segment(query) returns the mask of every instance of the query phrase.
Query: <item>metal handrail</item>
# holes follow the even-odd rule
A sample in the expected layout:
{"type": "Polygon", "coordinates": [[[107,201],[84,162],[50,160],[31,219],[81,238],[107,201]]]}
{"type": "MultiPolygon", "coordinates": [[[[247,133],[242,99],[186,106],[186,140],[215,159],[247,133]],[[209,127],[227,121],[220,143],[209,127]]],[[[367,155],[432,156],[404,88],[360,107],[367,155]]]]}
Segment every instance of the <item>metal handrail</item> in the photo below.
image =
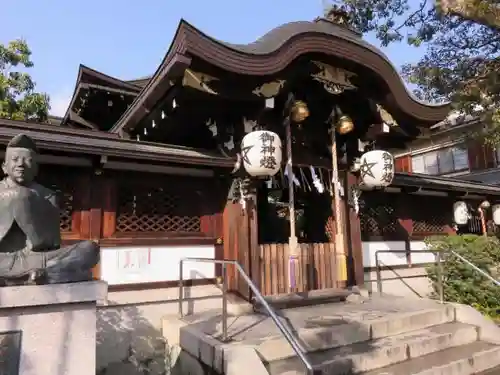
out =
{"type": "Polygon", "coordinates": [[[376,271],[377,285],[378,293],[381,294],[383,293],[382,288],[382,282],[380,264],[378,256],[379,253],[405,253],[403,254],[412,253],[431,253],[435,255],[435,262],[437,265],[438,292],[439,294],[440,303],[444,303],[444,296],[443,273],[443,268],[441,260],[441,251],[433,250],[377,250],[375,253],[375,261],[376,271]]]}
{"type": "Polygon", "coordinates": [[[186,262],[197,262],[221,264],[223,269],[222,272],[223,279],[222,296],[222,336],[223,341],[227,341],[228,337],[227,326],[227,284],[226,273],[228,264],[233,265],[246,282],[258,301],[260,302],[282,334],[288,342],[307,370],[308,374],[313,375],[314,371],[313,366],[307,358],[304,350],[297,339],[288,327],[285,326],[280,320],[273,309],[266,300],[248,275],[237,261],[233,260],[219,260],[208,258],[182,258],[179,263],[179,313],[180,317],[184,316],[183,311],[184,289],[183,276],[183,264],[186,262]]]}
{"type": "MultiPolygon", "coordinates": [[[[377,282],[377,287],[379,294],[382,294],[382,282],[380,264],[378,256],[379,253],[431,253],[435,254],[435,262],[437,265],[437,278],[438,290],[441,303],[444,303],[444,277],[442,261],[442,256],[443,250],[376,250],[375,255],[376,274],[377,282]]],[[[453,250],[445,250],[449,253],[478,272],[496,285],[500,287],[500,281],[494,278],[486,272],[478,267],[470,261],[453,250]]]]}
{"type": "Polygon", "coordinates": [[[448,250],[449,252],[460,260],[468,265],[495,284],[495,285],[500,287],[500,281],[497,280],[483,270],[481,269],[471,262],[456,252],[452,250],[448,250]]]}

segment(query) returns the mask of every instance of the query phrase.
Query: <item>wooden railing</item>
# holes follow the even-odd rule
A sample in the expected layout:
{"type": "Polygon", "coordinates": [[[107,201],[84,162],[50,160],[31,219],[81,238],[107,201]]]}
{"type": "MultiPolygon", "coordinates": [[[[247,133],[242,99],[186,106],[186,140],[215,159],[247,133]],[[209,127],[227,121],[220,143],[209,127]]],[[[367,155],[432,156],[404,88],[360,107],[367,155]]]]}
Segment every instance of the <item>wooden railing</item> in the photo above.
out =
{"type": "MultiPolygon", "coordinates": [[[[331,288],[341,288],[345,283],[345,277],[342,281],[339,275],[346,275],[340,268],[345,266],[345,256],[336,253],[334,243],[304,243],[299,245],[300,249],[298,263],[296,270],[295,280],[298,292],[304,292],[312,290],[331,288]]],[[[265,244],[259,245],[260,249],[261,272],[260,279],[261,292],[265,295],[272,295],[290,292],[289,287],[289,257],[290,253],[288,244],[265,244]]]]}

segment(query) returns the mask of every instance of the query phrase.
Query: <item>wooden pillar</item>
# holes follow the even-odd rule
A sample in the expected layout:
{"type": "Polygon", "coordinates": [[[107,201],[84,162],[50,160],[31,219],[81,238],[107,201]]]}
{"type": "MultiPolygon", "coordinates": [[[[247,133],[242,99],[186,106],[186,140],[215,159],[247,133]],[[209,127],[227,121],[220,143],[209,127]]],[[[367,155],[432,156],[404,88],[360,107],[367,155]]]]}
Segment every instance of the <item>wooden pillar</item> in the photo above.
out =
{"type": "Polygon", "coordinates": [[[345,221],[346,225],[347,239],[347,259],[348,281],[348,285],[355,285],[361,287],[364,285],[364,275],[363,256],[360,221],[359,215],[355,211],[348,203],[348,197],[350,193],[351,187],[358,184],[358,177],[349,171],[347,171],[344,185],[345,187],[345,212],[348,219],[345,221]]]}
{"type": "MultiPolygon", "coordinates": [[[[242,206],[237,202],[228,201],[224,210],[223,217],[223,248],[224,258],[229,259],[236,260],[249,275],[251,274],[250,251],[250,241],[249,230],[250,224],[247,210],[243,210],[242,206]]],[[[251,297],[248,285],[234,267],[228,267],[229,289],[232,291],[249,300],[251,297]]]]}
{"type": "Polygon", "coordinates": [[[249,247],[250,277],[259,291],[261,286],[260,279],[261,271],[260,252],[258,240],[258,223],[257,200],[257,194],[253,194],[251,199],[249,199],[247,205],[249,247]]]}
{"type": "MultiPolygon", "coordinates": [[[[89,238],[94,241],[99,242],[103,234],[103,208],[105,200],[105,196],[106,182],[105,177],[101,174],[95,174],[90,177],[90,185],[87,187],[90,192],[89,221],[89,238]]],[[[95,279],[100,279],[101,274],[100,263],[93,268],[92,272],[95,279]]]]}

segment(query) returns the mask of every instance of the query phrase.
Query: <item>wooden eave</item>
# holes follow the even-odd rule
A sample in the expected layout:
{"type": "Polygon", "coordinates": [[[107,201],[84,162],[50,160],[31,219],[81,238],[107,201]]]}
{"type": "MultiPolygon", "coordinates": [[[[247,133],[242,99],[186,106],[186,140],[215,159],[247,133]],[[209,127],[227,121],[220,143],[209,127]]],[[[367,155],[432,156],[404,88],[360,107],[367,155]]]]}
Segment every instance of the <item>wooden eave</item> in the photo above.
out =
{"type": "Polygon", "coordinates": [[[138,160],[146,160],[156,163],[167,162],[219,167],[234,168],[235,159],[225,157],[215,152],[178,146],[136,141],[121,139],[118,135],[100,131],[79,130],[36,123],[6,120],[0,120],[0,144],[6,145],[13,137],[21,133],[27,134],[34,139],[40,149],[55,150],[63,152],[123,158],[138,160]]]}
{"type": "Polygon", "coordinates": [[[491,196],[500,196],[500,186],[492,185],[470,181],[467,181],[454,178],[435,176],[420,174],[414,174],[402,172],[396,172],[392,186],[399,187],[414,187],[425,188],[426,190],[445,191],[452,191],[466,193],[479,194],[491,196]]]}
{"type": "Polygon", "coordinates": [[[125,82],[142,88],[143,87],[149,82],[152,76],[147,76],[145,77],[139,78],[131,80],[126,80],[125,82]]]}
{"type": "Polygon", "coordinates": [[[93,88],[125,95],[136,95],[141,91],[141,87],[110,76],[87,67],[83,65],[80,65],[77,79],[71,101],[61,122],[61,125],[65,125],[69,119],[70,112],[72,112],[76,101],[78,98],[82,89],[86,89],[93,88]]]}
{"type": "Polygon", "coordinates": [[[111,130],[116,133],[133,128],[149,105],[153,105],[156,99],[175,74],[171,70],[189,66],[191,57],[196,57],[225,71],[247,76],[269,76],[284,70],[290,63],[302,55],[310,53],[317,53],[341,58],[352,64],[368,69],[372,75],[385,83],[388,88],[384,101],[397,113],[398,109],[418,123],[431,126],[445,119],[451,109],[449,104],[431,105],[420,101],[408,92],[398,72],[388,59],[380,50],[363,40],[356,34],[326,20],[321,20],[311,22],[293,22],[277,27],[256,41],[246,45],[237,45],[222,42],[208,36],[184,20],[181,20],[172,43],[165,57],[157,70],[131,106],[111,130]]]}

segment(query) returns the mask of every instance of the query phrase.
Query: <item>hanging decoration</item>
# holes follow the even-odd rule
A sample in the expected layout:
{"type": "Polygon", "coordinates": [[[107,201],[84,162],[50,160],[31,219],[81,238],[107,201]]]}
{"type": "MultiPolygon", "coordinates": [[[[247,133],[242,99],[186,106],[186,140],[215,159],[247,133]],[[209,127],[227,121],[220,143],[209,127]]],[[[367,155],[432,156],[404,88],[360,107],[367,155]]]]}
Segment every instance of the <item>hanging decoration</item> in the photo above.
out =
{"type": "Polygon", "coordinates": [[[454,222],[458,225],[465,225],[469,221],[470,217],[469,209],[467,203],[463,201],[456,201],[453,206],[454,222]]]}
{"type": "Polygon", "coordinates": [[[331,94],[336,95],[340,94],[346,90],[353,90],[357,88],[352,84],[351,79],[356,76],[354,73],[332,66],[323,62],[317,61],[311,61],[317,68],[315,72],[310,75],[315,80],[323,84],[324,89],[331,94]]]}
{"type": "Polygon", "coordinates": [[[325,190],[323,182],[319,179],[313,166],[310,166],[310,171],[312,179],[313,185],[316,189],[318,193],[322,194],[324,191],[325,190]]]}
{"type": "Polygon", "coordinates": [[[282,147],[281,140],[277,134],[273,132],[265,130],[259,130],[248,133],[244,137],[241,144],[241,158],[245,169],[250,176],[257,177],[266,177],[275,175],[280,169],[282,161],[282,147]]]}
{"type": "Polygon", "coordinates": [[[290,113],[290,118],[292,122],[296,123],[300,123],[302,122],[309,117],[310,113],[309,114],[309,109],[306,103],[302,101],[298,100],[293,103],[290,113]]]}
{"type": "Polygon", "coordinates": [[[492,206],[492,211],[493,221],[495,225],[500,225],[500,204],[496,204],[492,206]]]}
{"type": "Polygon", "coordinates": [[[345,115],[342,115],[338,120],[336,124],[336,130],[339,134],[343,135],[348,133],[352,131],[354,128],[354,124],[352,120],[349,116],[345,115]]]}
{"type": "Polygon", "coordinates": [[[487,233],[486,216],[486,212],[491,206],[490,202],[486,200],[485,199],[480,205],[478,209],[480,215],[482,231],[484,236],[486,237],[488,235],[487,233]]]}
{"type": "Polygon", "coordinates": [[[362,155],[360,159],[360,166],[359,168],[362,181],[365,186],[372,188],[389,186],[392,182],[394,177],[394,158],[389,152],[381,150],[373,150],[362,155]]]}
{"type": "Polygon", "coordinates": [[[360,197],[362,192],[357,185],[352,185],[350,191],[350,202],[356,214],[359,214],[360,206],[360,197]]]}
{"type": "Polygon", "coordinates": [[[285,175],[287,179],[292,181],[294,186],[301,187],[300,181],[299,180],[294,173],[293,170],[292,166],[288,163],[287,163],[285,168],[284,177],[285,175]]]}

